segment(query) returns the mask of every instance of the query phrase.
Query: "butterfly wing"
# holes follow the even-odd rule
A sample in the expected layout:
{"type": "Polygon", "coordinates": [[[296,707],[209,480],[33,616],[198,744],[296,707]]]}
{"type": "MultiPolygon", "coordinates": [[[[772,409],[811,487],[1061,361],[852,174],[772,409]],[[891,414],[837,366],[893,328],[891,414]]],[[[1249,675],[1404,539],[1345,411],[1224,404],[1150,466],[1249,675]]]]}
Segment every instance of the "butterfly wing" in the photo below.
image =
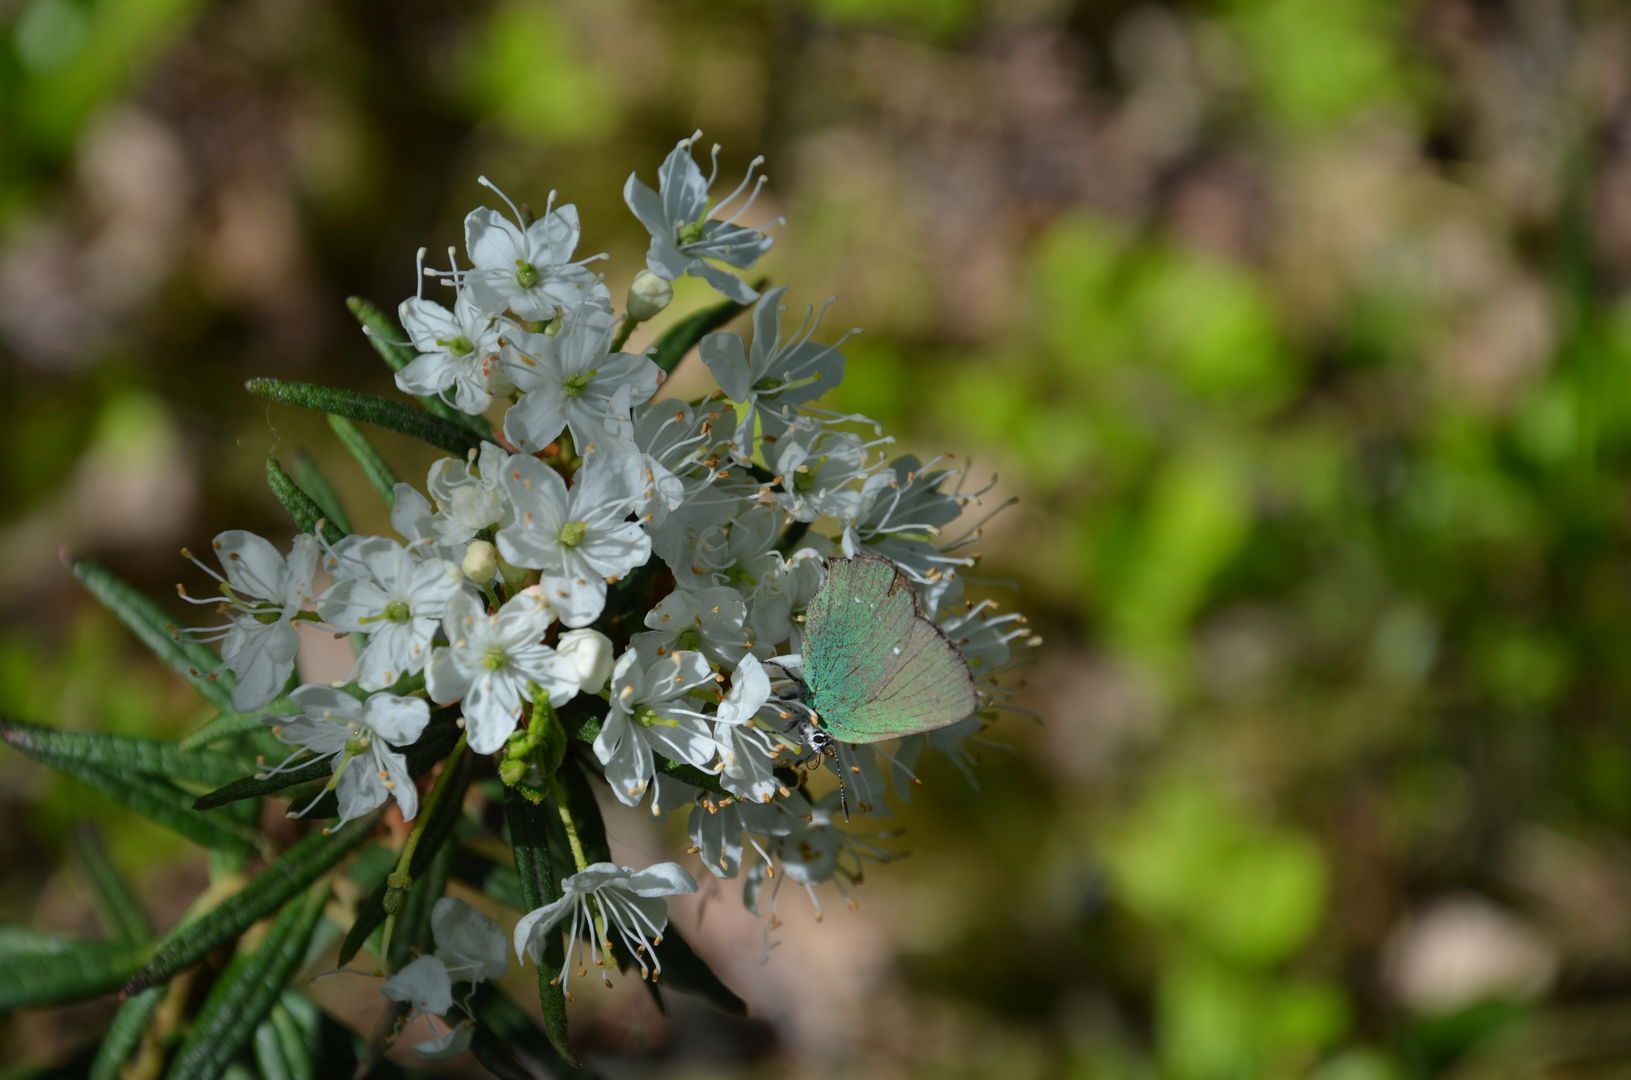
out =
{"type": "Polygon", "coordinates": [[[921,614],[909,580],[891,561],[873,556],[862,555],[829,563],[827,580],[807,608],[803,643],[804,677],[811,704],[832,736],[849,743],[875,742],[947,726],[970,716],[979,704],[971,669],[951,641],[921,614]]]}

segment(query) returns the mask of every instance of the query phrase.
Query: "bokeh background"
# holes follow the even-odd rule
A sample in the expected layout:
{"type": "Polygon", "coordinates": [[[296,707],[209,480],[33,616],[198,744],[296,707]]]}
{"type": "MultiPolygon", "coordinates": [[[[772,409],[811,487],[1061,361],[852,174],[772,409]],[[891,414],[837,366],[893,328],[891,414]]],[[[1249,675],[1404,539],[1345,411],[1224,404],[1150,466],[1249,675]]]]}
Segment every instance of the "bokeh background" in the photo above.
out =
{"type": "MultiPolygon", "coordinates": [[[[1045,638],[1022,701],[1047,719],[1003,721],[971,785],[950,765],[932,766],[899,820],[911,857],[870,874],[854,914],[831,896],[821,924],[790,889],[771,961],[727,882],[684,915],[757,1018],[729,1024],[700,1005],[661,1017],[638,991],[581,994],[579,1038],[616,1075],[1402,1080],[1428,1076],[1588,1078],[1631,1075],[1631,744],[1631,305],[1631,11],[1608,0],[621,0],[444,4],[418,0],[9,0],[0,10],[0,711],[65,727],[180,734],[205,717],[59,566],[59,549],[97,556],[159,597],[193,573],[174,553],[230,527],[289,534],[260,477],[266,456],[324,462],[363,525],[384,520],[317,418],[251,402],[240,383],[262,374],[389,393],[391,383],[342,306],[352,293],[391,306],[413,290],[413,250],[457,243],[481,173],[537,206],[554,187],[583,211],[586,251],[611,251],[615,294],[640,262],[642,236],[619,191],[695,127],[723,143],[726,176],[764,152],[773,181],[760,207],[789,219],[763,269],[805,303],[837,293],[827,330],[861,326],[837,405],[879,417],[915,453],[960,452],[1018,503],[987,526],[983,567],[1045,638]]],[[[73,783],[0,754],[0,918],[58,930],[94,927],[87,889],[64,856],[73,829],[91,820],[162,924],[202,887],[202,857],[73,783]]],[[[107,1005],[0,1020],[0,1062],[60,1061],[107,1020],[107,1005]]],[[[613,833],[627,850],[671,850],[672,837],[620,818],[613,833]]],[[[402,475],[421,476],[428,452],[382,439],[402,475]]]]}

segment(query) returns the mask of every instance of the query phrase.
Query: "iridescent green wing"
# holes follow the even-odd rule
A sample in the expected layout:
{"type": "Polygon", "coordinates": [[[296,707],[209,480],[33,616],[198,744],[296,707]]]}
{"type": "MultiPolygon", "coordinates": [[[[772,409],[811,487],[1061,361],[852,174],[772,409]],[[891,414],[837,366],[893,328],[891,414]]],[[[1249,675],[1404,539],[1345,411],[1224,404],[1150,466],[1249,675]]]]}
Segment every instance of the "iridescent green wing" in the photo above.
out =
{"type": "Polygon", "coordinates": [[[971,669],[951,641],[921,613],[908,578],[889,560],[867,554],[828,563],[826,581],[807,607],[802,650],[807,699],[828,732],[841,741],[859,743],[880,741],[948,726],[972,715],[978,703],[971,669]]]}

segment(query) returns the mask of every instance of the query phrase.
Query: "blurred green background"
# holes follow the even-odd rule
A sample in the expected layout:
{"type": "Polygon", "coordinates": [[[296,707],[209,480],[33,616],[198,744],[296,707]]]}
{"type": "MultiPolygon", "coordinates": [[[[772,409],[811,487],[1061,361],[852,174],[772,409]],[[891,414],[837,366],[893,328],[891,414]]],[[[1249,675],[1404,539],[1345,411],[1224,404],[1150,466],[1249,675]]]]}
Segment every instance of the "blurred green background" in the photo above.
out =
{"type": "MultiPolygon", "coordinates": [[[[902,818],[912,859],[871,873],[853,915],[832,898],[821,926],[788,890],[780,946],[761,967],[759,926],[736,915],[734,882],[703,901],[701,939],[761,1021],[727,1026],[702,1010],[666,1019],[623,990],[583,1006],[579,1044],[627,1075],[1400,1079],[1631,1076],[1631,744],[1631,304],[1631,14],[1622,3],[1545,0],[776,0],[438,4],[419,0],[13,0],[0,6],[0,711],[66,727],[181,733],[202,713],[60,569],[59,549],[98,556],[157,596],[191,573],[174,551],[236,526],[285,537],[290,528],[260,483],[263,458],[311,451],[376,529],[384,522],[317,419],[250,402],[240,383],[263,374],[388,393],[391,383],[342,307],[351,293],[391,306],[413,290],[413,250],[457,243],[481,173],[536,206],[553,187],[582,209],[585,252],[608,250],[615,296],[641,261],[643,232],[620,202],[621,185],[697,126],[725,145],[725,176],[763,151],[773,181],[761,206],[790,220],[762,268],[800,304],[839,294],[827,330],[861,326],[837,405],[879,417],[914,453],[961,452],[1021,503],[988,525],[982,574],[1018,583],[1011,601],[1046,639],[1022,701],[1048,722],[1005,721],[972,789],[949,763],[931,767],[902,818]]],[[[63,854],[74,826],[91,818],[164,923],[202,884],[202,857],[64,779],[0,754],[0,918],[67,930],[94,927],[90,900],[63,854]]],[[[60,1059],[107,1020],[106,1005],[0,1020],[0,1062],[60,1059]]],[[[420,477],[430,454],[384,441],[403,476],[420,477]]],[[[672,838],[629,820],[625,844],[672,851],[672,838]]]]}

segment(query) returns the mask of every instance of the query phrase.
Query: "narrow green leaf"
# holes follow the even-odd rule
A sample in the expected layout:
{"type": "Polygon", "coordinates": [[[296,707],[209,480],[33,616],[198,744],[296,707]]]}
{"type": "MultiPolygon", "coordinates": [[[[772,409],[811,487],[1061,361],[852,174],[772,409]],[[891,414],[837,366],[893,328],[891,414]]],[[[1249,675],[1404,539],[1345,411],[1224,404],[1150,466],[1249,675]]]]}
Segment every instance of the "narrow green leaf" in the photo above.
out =
{"type": "Polygon", "coordinates": [[[328,833],[314,833],[302,839],[247,884],[245,888],[205,914],[172,930],[159,944],[151,960],[124,987],[127,996],[167,980],[203,959],[211,950],[241,935],[248,927],[285,903],[338,862],[345,854],[369,836],[377,823],[377,814],[353,820],[328,833]]]}
{"type": "Polygon", "coordinates": [[[319,504],[296,484],[294,480],[273,460],[268,459],[266,466],[267,484],[301,531],[320,536],[330,544],[336,543],[346,535],[335,522],[329,519],[319,504]]]}
{"type": "Polygon", "coordinates": [[[663,334],[647,354],[665,373],[671,373],[683,357],[707,334],[721,328],[747,307],[732,301],[726,301],[692,314],[673,326],[663,334]]]}
{"type": "Polygon", "coordinates": [[[90,765],[142,773],[162,779],[216,786],[242,774],[247,764],[229,755],[215,752],[183,750],[178,744],[170,741],[96,732],[65,731],[11,718],[0,716],[0,738],[22,753],[41,761],[48,757],[90,765]]]}
{"type": "Polygon", "coordinates": [[[328,892],[326,884],[310,888],[299,902],[289,904],[278,916],[261,945],[251,953],[239,953],[215,983],[167,1075],[170,1080],[213,1080],[248,1042],[284,991],[285,984],[301,965],[328,892]]]}
{"type": "Polygon", "coordinates": [[[15,927],[0,927],[0,1015],[21,1008],[77,1001],[114,991],[139,967],[148,947],[140,943],[87,941],[15,927]]]}
{"type": "MultiPolygon", "coordinates": [[[[348,308],[364,328],[371,345],[393,371],[400,371],[419,356],[418,352],[409,345],[397,344],[407,336],[390,317],[369,301],[356,297],[347,299],[348,308]]],[[[491,439],[491,432],[483,419],[458,411],[441,398],[434,396],[421,396],[417,398],[432,414],[468,429],[482,439],[491,439]]]]}
{"type": "MultiPolygon", "coordinates": [[[[454,828],[462,814],[464,797],[471,776],[473,755],[467,752],[459,756],[444,796],[435,802],[423,824],[423,832],[409,864],[408,872],[413,881],[412,891],[417,891],[424,883],[423,879],[432,860],[453,834],[454,828]]],[[[380,884],[359,907],[356,919],[346,936],[338,955],[338,963],[341,967],[350,962],[372,933],[385,919],[384,898],[390,886],[388,878],[380,884]]]]}
{"type": "Polygon", "coordinates": [[[438,417],[426,411],[383,398],[334,388],[267,378],[250,379],[245,385],[250,394],[262,399],[306,408],[372,424],[407,435],[461,457],[480,446],[483,436],[470,428],[438,417]]]}
{"type": "Polygon", "coordinates": [[[110,861],[95,829],[86,825],[76,832],[72,850],[82,872],[92,887],[102,919],[108,931],[116,940],[136,944],[146,943],[152,939],[152,929],[143,907],[128,883],[110,861]]]}
{"type": "Polygon", "coordinates": [[[258,1073],[262,1080],[294,1080],[293,1073],[285,1055],[283,1043],[269,1011],[254,1029],[251,1044],[258,1073]]]}
{"type": "Polygon", "coordinates": [[[240,779],[198,798],[193,804],[194,810],[207,810],[243,799],[265,796],[297,785],[327,778],[332,774],[332,765],[329,759],[318,759],[289,771],[240,779]]]}
{"type": "Polygon", "coordinates": [[[67,565],[88,590],[123,622],[155,655],[188,681],[206,700],[223,712],[233,711],[231,703],[232,675],[224,670],[212,678],[209,673],[220,667],[220,657],[203,643],[179,641],[176,629],[167,614],[147,597],[102,566],[89,559],[73,559],[67,565]]]}
{"type": "Polygon", "coordinates": [[[327,419],[330,427],[356,461],[371,484],[381,495],[388,505],[394,504],[395,488],[398,480],[394,472],[372,444],[351,422],[343,417],[331,414],[327,419]]]}
{"type": "MultiPolygon", "coordinates": [[[[557,901],[561,897],[560,876],[555,869],[556,865],[571,866],[570,857],[563,852],[551,852],[549,817],[559,818],[557,810],[551,803],[534,803],[512,788],[506,797],[506,813],[525,912],[557,901]]],[[[561,934],[550,934],[543,959],[537,966],[537,982],[544,1030],[550,1042],[563,1059],[575,1066],[581,1063],[569,1039],[564,988],[553,980],[562,968],[565,956],[561,934]]]]}
{"type": "Polygon", "coordinates": [[[453,876],[500,904],[522,913],[530,910],[523,897],[519,876],[514,868],[497,862],[489,857],[470,848],[461,846],[455,849],[452,871],[453,876]]]}
{"type": "Polygon", "coordinates": [[[275,1033],[290,1080],[316,1080],[320,1047],[315,1004],[293,989],[285,989],[278,1002],[273,1008],[267,1020],[275,1033]],[[306,1014],[293,1011],[297,1001],[303,1001],[311,1008],[310,1024],[303,1019],[306,1014]]]}
{"type": "Polygon", "coordinates": [[[137,1050],[157,1009],[167,993],[167,987],[156,986],[123,1001],[103,1035],[88,1075],[88,1080],[118,1080],[122,1066],[137,1050]]]}
{"type": "MultiPolygon", "coordinates": [[[[265,730],[267,725],[262,715],[276,715],[276,707],[287,701],[281,698],[254,714],[220,713],[197,730],[182,738],[176,745],[184,752],[193,752],[214,744],[251,733],[265,730]]],[[[244,771],[241,766],[235,770],[235,774],[240,774],[244,771]]]]}
{"type": "Polygon", "coordinates": [[[252,850],[256,841],[253,834],[232,822],[198,815],[193,808],[194,796],[165,781],[130,768],[116,765],[104,767],[34,748],[29,756],[92,787],[129,809],[210,849],[242,855],[252,850]]]}
{"type": "MultiPolygon", "coordinates": [[[[519,1050],[544,1068],[551,1077],[589,1077],[587,1070],[562,1060],[545,1034],[529,1014],[491,983],[485,983],[475,989],[470,1001],[476,1025],[471,1049],[483,1064],[492,1068],[483,1050],[493,1057],[503,1059],[492,1051],[503,1051],[509,1065],[516,1066],[513,1051],[519,1050]]],[[[529,1077],[537,1075],[523,1070],[520,1075],[529,1077]]]]}
{"type": "Polygon", "coordinates": [[[350,534],[353,530],[338,493],[308,452],[297,449],[294,454],[294,480],[322,510],[324,516],[343,533],[350,534]]]}

